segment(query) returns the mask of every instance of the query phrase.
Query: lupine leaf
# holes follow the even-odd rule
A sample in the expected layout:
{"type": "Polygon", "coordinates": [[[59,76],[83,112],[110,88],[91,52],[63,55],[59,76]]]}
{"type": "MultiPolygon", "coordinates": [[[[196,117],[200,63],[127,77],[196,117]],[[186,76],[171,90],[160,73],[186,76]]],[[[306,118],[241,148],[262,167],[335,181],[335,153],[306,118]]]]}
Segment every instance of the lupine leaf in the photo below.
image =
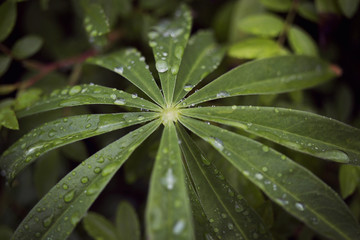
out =
{"type": "Polygon", "coordinates": [[[82,85],[78,85],[54,90],[51,94],[36,102],[31,106],[23,110],[17,112],[17,116],[20,118],[38,113],[52,110],[66,107],[93,104],[105,104],[143,108],[151,110],[158,111],[159,107],[152,103],[133,94],[133,95],[120,90],[110,88],[91,84],[89,85],[86,84],[82,85]]]}
{"type": "Polygon", "coordinates": [[[356,188],[360,183],[360,169],[357,167],[349,165],[342,165],[341,167],[340,165],[339,176],[339,180],[341,195],[344,199],[353,194],[356,189],[356,188]]]}
{"type": "Polygon", "coordinates": [[[13,236],[13,239],[25,240],[28,239],[47,239],[56,237],[58,239],[66,239],[71,232],[84,215],[88,209],[124,162],[131,154],[159,125],[160,121],[156,120],[130,133],[104,148],[93,155],[69,173],[39,201],[21,223],[13,236]]]}
{"type": "Polygon", "coordinates": [[[81,5],[83,9],[84,13],[84,26],[86,31],[90,37],[98,37],[103,35],[109,32],[110,30],[110,26],[109,21],[102,7],[99,3],[94,3],[88,0],[81,0],[81,5]]]}
{"type": "Polygon", "coordinates": [[[310,35],[300,28],[295,26],[293,26],[289,29],[288,34],[288,40],[291,47],[297,55],[304,55],[317,57],[318,55],[318,51],[317,46],[315,42],[311,37],[310,35]]]}
{"type": "Polygon", "coordinates": [[[274,37],[278,36],[281,32],[283,30],[284,26],[283,20],[275,15],[266,13],[262,14],[259,14],[251,15],[245,18],[241,21],[240,21],[238,26],[241,31],[250,34],[257,36],[264,37],[274,37]]]}
{"type": "MultiPolygon", "coordinates": [[[[0,77],[5,73],[10,65],[11,61],[11,58],[7,56],[4,56],[0,55],[0,77]]],[[[1,84],[0,87],[1,89],[1,84]]],[[[0,92],[1,94],[1,90],[0,92]]]]}
{"type": "Polygon", "coordinates": [[[190,205],[187,192],[187,188],[185,184],[185,180],[180,148],[178,144],[178,140],[175,127],[172,122],[168,122],[165,126],[150,181],[150,187],[146,211],[147,235],[148,239],[183,239],[185,240],[194,239],[193,224],[190,205]]]}
{"type": "Polygon", "coordinates": [[[291,6],[292,1],[290,0],[260,0],[261,3],[268,8],[274,11],[285,12],[289,10],[291,6]]]}
{"type": "Polygon", "coordinates": [[[9,128],[9,129],[18,130],[19,128],[18,120],[17,119],[15,113],[12,108],[13,102],[13,100],[9,99],[1,101],[0,104],[0,130],[2,126],[9,128]]]}
{"type": "Polygon", "coordinates": [[[98,114],[74,116],[53,121],[34,129],[22,137],[4,152],[0,159],[0,167],[5,170],[8,180],[12,180],[21,170],[34,161],[40,156],[49,151],[59,147],[79,140],[98,135],[111,131],[151,120],[155,118],[157,114],[153,113],[148,113],[141,112],[137,113],[98,114]]]}
{"type": "Polygon", "coordinates": [[[315,3],[311,1],[307,2],[300,2],[299,4],[298,11],[299,15],[306,19],[314,22],[317,23],[319,18],[317,13],[316,10],[315,3]]]}
{"type": "Polygon", "coordinates": [[[178,73],[182,57],[189,37],[192,19],[188,8],[184,5],[175,12],[175,17],[171,20],[164,20],[155,26],[154,26],[152,31],[150,31],[148,35],[150,40],[148,44],[152,47],[156,63],[156,68],[159,74],[166,105],[171,104],[173,97],[176,81],[176,77],[178,73]]]}
{"type": "Polygon", "coordinates": [[[88,212],[86,216],[84,217],[83,221],[83,225],[86,231],[93,239],[98,240],[118,240],[116,233],[116,230],[113,224],[107,219],[103,216],[94,212],[88,212]]]}
{"type": "Polygon", "coordinates": [[[345,239],[349,240],[356,239],[360,234],[360,227],[345,203],[341,199],[332,189],[308,170],[294,162],[280,153],[260,143],[246,137],[227,131],[227,130],[185,117],[181,117],[180,120],[184,125],[204,140],[208,142],[239,170],[261,189],[270,198],[291,214],[301,220],[316,231],[331,239],[345,239]]]}
{"type": "Polygon", "coordinates": [[[41,47],[43,43],[43,39],[38,36],[32,35],[28,35],[16,41],[12,49],[12,53],[15,58],[20,59],[24,59],[30,57],[40,50],[41,47]]]}
{"type": "Polygon", "coordinates": [[[118,205],[116,213],[116,228],[118,239],[119,240],[140,240],[141,233],[140,230],[140,225],[138,217],[134,208],[129,202],[123,201],[118,205]]]}
{"type": "Polygon", "coordinates": [[[242,65],[224,74],[184,100],[180,106],[186,106],[211,100],[221,98],[240,95],[265,94],[281,93],[308,88],[322,83],[334,77],[336,73],[331,69],[329,64],[319,59],[305,56],[281,56],[253,61],[242,65]]]}
{"type": "Polygon", "coordinates": [[[335,120],[307,112],[282,108],[264,107],[233,106],[231,107],[210,107],[187,109],[181,110],[183,114],[208,121],[213,121],[243,129],[248,132],[265,138],[295,150],[328,160],[344,163],[348,163],[360,165],[360,130],[335,120]]]}
{"type": "Polygon", "coordinates": [[[156,83],[150,71],[148,70],[149,66],[145,63],[145,59],[135,48],[130,48],[119,51],[103,56],[98,56],[88,59],[87,62],[95,64],[104,67],[121,75],[127,79],[160,105],[164,104],[162,95],[159,88],[156,83]]]}
{"type": "Polygon", "coordinates": [[[338,0],[338,5],[339,3],[340,8],[346,17],[350,18],[353,17],[358,9],[358,8],[360,1],[358,0],[338,0]]]}
{"type": "Polygon", "coordinates": [[[263,239],[271,239],[270,235],[267,231],[261,219],[253,209],[247,204],[246,200],[231,187],[227,182],[225,178],[219,170],[214,165],[209,162],[201,151],[187,133],[179,126],[178,131],[182,141],[181,148],[184,155],[187,168],[196,192],[202,207],[213,228],[217,235],[224,239],[252,239],[256,238],[263,239]]]}
{"type": "Polygon", "coordinates": [[[16,2],[14,1],[4,1],[0,6],[0,42],[1,42],[6,39],[9,34],[10,34],[12,30],[15,25],[17,13],[16,10],[16,2]]]}
{"type": "Polygon", "coordinates": [[[217,68],[224,55],[224,49],[219,47],[216,43],[212,32],[206,31],[199,31],[198,33],[191,37],[187,46],[184,53],[183,59],[181,63],[179,72],[177,76],[174,98],[174,102],[178,102],[182,98],[195,86],[210,73],[217,68]]]}

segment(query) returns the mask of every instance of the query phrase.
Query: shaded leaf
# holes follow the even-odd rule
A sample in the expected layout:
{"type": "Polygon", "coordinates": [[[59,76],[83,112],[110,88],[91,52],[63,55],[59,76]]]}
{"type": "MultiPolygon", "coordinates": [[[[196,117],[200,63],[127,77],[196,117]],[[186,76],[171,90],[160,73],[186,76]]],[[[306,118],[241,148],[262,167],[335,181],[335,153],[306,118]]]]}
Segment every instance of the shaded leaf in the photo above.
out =
{"type": "Polygon", "coordinates": [[[251,15],[243,19],[243,20],[239,22],[238,26],[240,30],[246,33],[251,34],[262,37],[275,37],[279,35],[283,29],[284,25],[283,20],[275,15],[266,13],[263,14],[259,14],[251,15]]]}
{"type": "Polygon", "coordinates": [[[34,129],[22,137],[5,151],[0,158],[0,167],[5,170],[8,180],[12,180],[21,170],[34,161],[40,156],[51,150],[76,141],[105,133],[154,119],[158,115],[153,113],[144,113],[128,113],[106,114],[100,114],[82,115],[65,118],[46,123],[39,127],[34,129]]]}
{"type": "Polygon", "coordinates": [[[116,213],[116,223],[117,239],[122,240],[140,240],[140,225],[138,217],[135,210],[131,204],[129,202],[123,201],[118,205],[116,213]]]}
{"type": "Polygon", "coordinates": [[[352,18],[355,14],[358,9],[359,3],[360,1],[358,0],[338,0],[338,5],[339,3],[340,8],[345,16],[349,18],[352,18]]]}
{"type": "Polygon", "coordinates": [[[56,89],[51,94],[44,97],[27,108],[16,113],[19,118],[43,112],[66,107],[94,104],[105,104],[143,108],[156,111],[160,109],[158,106],[146,100],[136,96],[114,88],[110,88],[92,84],[86,84],[82,85],[71,86],[61,89],[56,89]]]}
{"type": "Polygon", "coordinates": [[[12,49],[12,53],[15,58],[20,59],[24,59],[30,57],[40,50],[41,46],[42,48],[43,40],[38,36],[32,35],[28,35],[16,41],[12,49]]]}
{"type": "Polygon", "coordinates": [[[116,235],[116,230],[113,224],[103,216],[94,212],[88,212],[86,216],[84,217],[83,221],[83,225],[86,231],[93,239],[98,240],[116,240],[118,239],[116,235]]]}
{"type": "Polygon", "coordinates": [[[348,163],[360,165],[360,130],[335,120],[307,112],[289,109],[268,107],[264,107],[232,106],[233,107],[208,107],[188,109],[182,109],[180,113],[190,116],[208,121],[213,121],[232,126],[242,129],[248,132],[265,138],[295,150],[328,160],[344,163],[348,163]]]}
{"type": "Polygon", "coordinates": [[[145,62],[145,58],[141,56],[140,52],[133,48],[130,48],[119,51],[103,56],[98,56],[88,59],[87,62],[101,66],[106,68],[119,74],[127,79],[160,105],[164,104],[162,95],[151,73],[148,69],[150,68],[145,62]]]}
{"type": "Polygon", "coordinates": [[[182,141],[181,148],[184,155],[191,181],[194,185],[194,189],[200,201],[202,208],[218,236],[225,239],[251,239],[255,238],[264,239],[271,239],[270,233],[268,233],[261,219],[251,207],[247,203],[243,197],[236,192],[227,182],[225,178],[219,170],[207,160],[205,156],[186,132],[179,125],[178,131],[182,141]],[[250,221],[252,225],[248,225],[250,221]]]}
{"type": "Polygon", "coordinates": [[[86,31],[90,37],[98,37],[103,35],[109,32],[110,30],[109,20],[105,14],[104,10],[100,4],[98,3],[91,2],[90,0],[81,0],[81,5],[83,9],[84,13],[84,26],[86,31]]]}
{"type": "Polygon", "coordinates": [[[40,200],[33,208],[18,227],[13,236],[14,239],[29,239],[33,238],[40,239],[47,239],[55,236],[59,239],[66,239],[71,232],[84,215],[88,209],[124,162],[131,154],[159,125],[161,121],[154,121],[128,134],[99,151],[70,172],[40,200]]]}
{"type": "Polygon", "coordinates": [[[154,167],[151,175],[150,186],[146,210],[146,217],[147,237],[150,239],[183,239],[185,240],[194,239],[193,224],[190,205],[187,192],[187,188],[185,184],[184,173],[182,162],[181,153],[175,128],[173,122],[169,122],[165,126],[162,136],[154,167]]]}
{"type": "Polygon", "coordinates": [[[223,57],[225,51],[216,44],[214,37],[212,33],[208,31],[200,31],[191,38],[185,50],[184,55],[177,78],[176,83],[174,98],[174,102],[178,102],[182,98],[195,86],[210,73],[217,68],[223,57]]]}
{"type": "Polygon", "coordinates": [[[253,61],[242,65],[224,74],[184,100],[180,106],[187,106],[215,99],[240,95],[265,94],[281,93],[303,89],[315,86],[329,80],[335,76],[335,72],[330,67],[330,65],[322,60],[305,56],[281,56],[253,61]]]}
{"type": "Polygon", "coordinates": [[[289,29],[288,34],[288,40],[291,47],[297,55],[305,55],[317,57],[319,55],[317,45],[314,40],[313,40],[309,34],[300,28],[295,26],[293,26],[289,29]]]}
{"type": "Polygon", "coordinates": [[[276,151],[260,143],[245,137],[228,131],[224,129],[195,120],[189,118],[181,117],[180,120],[184,125],[204,140],[208,142],[239,170],[261,189],[266,195],[291,214],[305,223],[311,228],[323,235],[331,239],[356,239],[360,234],[360,227],[345,203],[341,199],[332,189],[308,170],[276,151]]]}
{"type": "Polygon", "coordinates": [[[299,15],[306,19],[314,22],[318,22],[319,17],[316,11],[315,3],[311,1],[307,1],[309,2],[300,2],[299,4],[298,11],[299,15]]]}
{"type": "MultiPolygon", "coordinates": [[[[11,58],[7,56],[4,56],[0,55],[0,77],[7,71],[9,67],[11,62],[11,58]]],[[[2,91],[0,89],[0,95],[2,91]]],[[[1,84],[0,87],[1,89],[1,84]]]]}
{"type": "Polygon", "coordinates": [[[13,100],[2,100],[4,101],[0,102],[0,129],[2,125],[3,126],[10,129],[17,130],[19,129],[19,125],[14,111],[12,110],[13,100]]]}
{"type": "Polygon", "coordinates": [[[42,90],[38,88],[33,88],[25,91],[19,92],[18,93],[16,98],[14,107],[16,111],[23,109],[32,105],[32,104],[40,99],[40,95],[42,94],[42,90]]]}
{"type": "Polygon", "coordinates": [[[346,165],[342,165],[340,166],[339,175],[339,179],[341,195],[344,199],[353,194],[356,189],[357,186],[360,182],[360,173],[356,166],[346,165]]]}
{"type": "Polygon", "coordinates": [[[13,232],[11,228],[5,225],[0,225],[0,239],[5,240],[10,240],[13,233],[13,232]]]}
{"type": "Polygon", "coordinates": [[[270,9],[274,11],[285,12],[289,11],[290,7],[291,7],[292,1],[290,0],[260,0],[260,1],[263,5],[269,9],[270,9]]]}
{"type": "Polygon", "coordinates": [[[173,99],[174,92],[176,81],[176,77],[178,73],[181,61],[190,33],[192,19],[190,13],[190,11],[184,4],[175,12],[173,20],[164,20],[152,28],[148,35],[149,39],[149,44],[152,48],[156,63],[155,65],[159,75],[164,96],[166,105],[170,105],[173,99]]]}
{"type": "Polygon", "coordinates": [[[243,40],[232,45],[231,45],[228,51],[228,55],[231,57],[243,59],[257,59],[271,57],[276,56],[287,55],[288,51],[284,48],[274,41],[270,39],[260,38],[250,38],[243,40]]]}
{"type": "Polygon", "coordinates": [[[9,1],[4,1],[0,6],[0,42],[6,39],[11,32],[15,25],[17,15],[16,8],[16,3],[15,1],[11,1],[7,0],[9,1]]]}
{"type": "Polygon", "coordinates": [[[341,15],[340,14],[340,10],[338,6],[337,0],[315,0],[315,5],[318,13],[332,13],[341,15]]]}

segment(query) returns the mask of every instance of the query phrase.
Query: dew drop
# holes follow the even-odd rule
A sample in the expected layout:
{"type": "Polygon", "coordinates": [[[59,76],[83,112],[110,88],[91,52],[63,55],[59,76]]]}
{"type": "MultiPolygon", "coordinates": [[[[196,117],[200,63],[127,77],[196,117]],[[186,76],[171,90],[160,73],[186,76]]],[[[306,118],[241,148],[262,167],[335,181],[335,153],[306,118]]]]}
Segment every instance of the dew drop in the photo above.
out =
{"type": "Polygon", "coordinates": [[[218,98],[222,98],[230,96],[230,94],[229,93],[225,91],[223,91],[219,92],[216,96],[218,98]]]}
{"type": "Polygon", "coordinates": [[[185,221],[181,219],[182,220],[178,220],[175,224],[173,228],[173,233],[176,235],[180,234],[184,229],[185,227],[185,221]]]}
{"type": "Polygon", "coordinates": [[[140,116],[137,117],[137,120],[140,121],[144,120],[145,118],[145,117],[140,115],[140,116]]]}
{"type": "Polygon", "coordinates": [[[156,62],[156,68],[158,72],[163,73],[169,70],[167,69],[169,68],[167,62],[163,61],[164,60],[160,60],[156,62]]]}
{"type": "Polygon", "coordinates": [[[52,129],[48,132],[48,136],[51,138],[55,136],[56,135],[56,131],[53,129],[52,129]]]}
{"type": "Polygon", "coordinates": [[[263,175],[259,173],[256,173],[255,176],[256,179],[261,180],[263,179],[263,175]]]}
{"type": "Polygon", "coordinates": [[[220,152],[221,151],[224,149],[224,145],[222,141],[223,140],[218,139],[220,138],[213,137],[212,139],[212,143],[216,149],[217,148],[220,152]]]}
{"type": "Polygon", "coordinates": [[[68,189],[68,185],[64,183],[62,186],[64,190],[67,190],[68,189]]]}
{"type": "Polygon", "coordinates": [[[168,190],[172,190],[174,187],[176,180],[175,176],[173,174],[173,170],[170,168],[169,168],[166,173],[164,178],[162,178],[162,183],[168,190]]]}
{"type": "Polygon", "coordinates": [[[47,228],[48,227],[51,225],[53,219],[53,215],[50,215],[50,216],[44,219],[43,222],[43,226],[47,228]]]}
{"type": "Polygon", "coordinates": [[[184,49],[183,47],[178,45],[175,49],[175,56],[179,59],[181,59],[182,55],[183,55],[184,49]]]}
{"type": "Polygon", "coordinates": [[[63,198],[65,202],[69,203],[70,202],[73,200],[75,194],[75,190],[71,190],[65,194],[63,198]]]}
{"type": "Polygon", "coordinates": [[[69,95],[74,95],[80,92],[81,92],[82,88],[81,86],[73,86],[69,91],[69,95]]]}
{"type": "Polygon", "coordinates": [[[119,74],[123,74],[124,69],[122,68],[124,67],[116,67],[118,68],[114,68],[114,71],[119,74]]]}
{"type": "Polygon", "coordinates": [[[70,220],[71,224],[75,226],[80,220],[79,214],[78,213],[74,213],[71,217],[70,220]]]}
{"type": "Polygon", "coordinates": [[[227,227],[228,227],[229,230],[233,230],[234,227],[232,223],[228,223],[227,227]]]}
{"type": "Polygon", "coordinates": [[[135,93],[134,93],[130,96],[134,99],[138,97],[139,96],[135,93]]]}
{"type": "Polygon", "coordinates": [[[125,105],[126,102],[125,99],[120,98],[116,100],[115,99],[114,104],[119,105],[125,105]]]}
{"type": "Polygon", "coordinates": [[[295,203],[295,207],[300,211],[304,211],[305,208],[303,204],[299,203],[295,203]]]}
{"type": "Polygon", "coordinates": [[[179,66],[177,65],[175,65],[171,67],[171,72],[174,76],[175,75],[177,74],[179,70],[179,66]]]}
{"type": "Polygon", "coordinates": [[[94,174],[95,172],[97,174],[101,172],[101,168],[100,167],[96,167],[94,170],[94,174]]]}
{"type": "Polygon", "coordinates": [[[110,97],[111,99],[116,100],[117,97],[116,94],[111,94],[110,97]]]}
{"type": "Polygon", "coordinates": [[[269,147],[264,145],[263,147],[262,145],[262,149],[264,152],[268,152],[269,151],[269,147]]]}
{"type": "Polygon", "coordinates": [[[118,168],[119,164],[117,163],[113,163],[108,165],[103,169],[102,174],[102,176],[106,176],[110,174],[116,170],[118,168]]]}
{"type": "Polygon", "coordinates": [[[81,178],[81,183],[85,184],[89,181],[88,177],[85,177],[81,178]]]}
{"type": "Polygon", "coordinates": [[[194,86],[190,84],[184,86],[184,91],[188,92],[192,90],[194,86]]]}

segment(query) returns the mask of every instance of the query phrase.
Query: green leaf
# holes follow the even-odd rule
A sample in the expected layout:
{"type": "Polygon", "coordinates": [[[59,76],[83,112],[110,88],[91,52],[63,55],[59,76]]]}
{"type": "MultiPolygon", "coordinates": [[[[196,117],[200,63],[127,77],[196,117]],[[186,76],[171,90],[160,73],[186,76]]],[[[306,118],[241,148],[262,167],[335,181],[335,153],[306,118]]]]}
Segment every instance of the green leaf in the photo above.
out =
{"type": "Polygon", "coordinates": [[[206,31],[200,31],[191,38],[185,50],[184,55],[177,78],[176,82],[174,98],[174,102],[178,102],[182,98],[195,86],[210,73],[217,68],[223,57],[224,53],[224,49],[219,47],[216,43],[212,32],[206,31]]]}
{"type": "Polygon", "coordinates": [[[173,20],[164,20],[152,28],[148,35],[149,39],[149,44],[152,48],[156,63],[155,65],[159,75],[165,100],[166,105],[170,105],[172,101],[176,82],[176,77],[178,73],[185,46],[186,46],[190,33],[192,19],[191,16],[190,11],[184,4],[175,12],[173,20]]]}
{"type": "Polygon", "coordinates": [[[284,26],[283,20],[275,15],[266,13],[263,14],[257,14],[251,15],[243,19],[243,20],[239,22],[238,26],[240,30],[246,33],[256,35],[254,36],[267,37],[274,37],[278,36],[281,32],[283,30],[284,26]]]}
{"type": "Polygon", "coordinates": [[[235,191],[227,182],[225,178],[219,170],[208,161],[196,144],[184,130],[179,127],[178,131],[182,141],[181,148],[184,155],[191,181],[194,185],[194,189],[200,201],[201,205],[215,232],[224,239],[251,239],[255,238],[264,239],[272,239],[261,219],[251,207],[247,203],[244,198],[235,191]],[[247,226],[250,221],[252,226],[247,226]]]}
{"type": "Polygon", "coordinates": [[[98,240],[118,240],[118,239],[116,235],[116,230],[113,224],[103,216],[94,212],[88,212],[86,216],[84,217],[83,221],[83,225],[86,231],[93,239],[98,240]]]}
{"type": "Polygon", "coordinates": [[[53,121],[34,129],[22,137],[4,152],[0,159],[0,167],[5,170],[8,180],[12,180],[21,170],[34,161],[40,156],[47,152],[64,145],[94,136],[151,120],[158,116],[154,113],[146,113],[141,112],[137,113],[98,114],[74,116],[53,121]]]}
{"type": "Polygon", "coordinates": [[[145,58],[141,56],[140,52],[133,48],[130,48],[119,51],[103,56],[97,56],[87,60],[87,62],[101,66],[106,68],[119,74],[127,79],[160,105],[164,105],[163,98],[159,88],[156,83],[151,73],[148,69],[150,68],[145,62],[145,58]]]}
{"type": "Polygon", "coordinates": [[[169,122],[165,126],[161,140],[154,167],[151,176],[149,193],[146,210],[147,236],[150,239],[183,239],[185,240],[194,239],[193,222],[190,205],[187,192],[187,188],[185,184],[184,173],[182,162],[181,153],[174,124],[169,122]]]}
{"type": "Polygon", "coordinates": [[[7,0],[9,1],[4,1],[0,6],[0,42],[1,42],[6,39],[11,32],[15,25],[17,13],[16,10],[16,5],[15,1],[7,0]]]}
{"type": "Polygon", "coordinates": [[[305,56],[281,56],[253,61],[242,65],[224,74],[184,100],[181,106],[187,106],[215,99],[240,95],[267,94],[281,93],[303,89],[315,86],[329,80],[335,76],[335,72],[331,69],[329,64],[319,59],[305,56]]]}
{"type": "Polygon", "coordinates": [[[12,49],[12,53],[15,58],[20,59],[24,59],[30,57],[40,50],[41,47],[43,43],[43,39],[38,36],[33,35],[29,35],[27,36],[22,38],[16,41],[12,49]]]}
{"type": "Polygon", "coordinates": [[[93,84],[85,84],[83,85],[69,86],[62,89],[56,89],[49,95],[41,99],[26,109],[18,111],[17,115],[19,118],[39,113],[57,109],[67,107],[94,104],[106,104],[148,109],[150,110],[159,111],[160,108],[156,105],[146,100],[141,98],[136,95],[127,93],[121,90],[114,89],[93,84]]]}
{"type": "Polygon", "coordinates": [[[231,57],[243,59],[255,59],[266,58],[276,56],[287,55],[288,51],[284,48],[274,41],[270,39],[260,38],[250,38],[243,40],[232,45],[231,45],[228,51],[228,55],[231,57]]]}
{"type": "Polygon", "coordinates": [[[314,40],[313,40],[309,34],[300,28],[295,26],[293,26],[289,29],[288,34],[288,40],[291,47],[297,55],[304,55],[317,57],[319,55],[317,45],[314,40]]]}
{"type": "Polygon", "coordinates": [[[339,175],[339,179],[341,195],[344,199],[351,195],[355,192],[357,186],[360,182],[360,173],[356,166],[346,165],[342,165],[340,166],[339,175]]]}
{"type": "Polygon", "coordinates": [[[339,14],[340,16],[340,10],[338,5],[337,0],[315,0],[315,5],[318,13],[328,13],[339,14]]]}
{"type": "Polygon", "coordinates": [[[208,142],[239,170],[255,184],[270,198],[291,214],[305,223],[311,228],[323,235],[329,238],[338,240],[343,239],[351,240],[357,238],[360,234],[360,226],[352,215],[347,206],[335,192],[308,170],[294,162],[290,159],[276,151],[260,143],[243,136],[228,131],[224,129],[195,120],[189,118],[181,117],[180,120],[185,126],[203,139],[208,142]]]}
{"type": "Polygon", "coordinates": [[[5,225],[0,225],[0,239],[5,240],[10,240],[13,233],[13,232],[11,228],[5,225]]]}
{"type": "Polygon", "coordinates": [[[38,88],[33,88],[25,91],[19,92],[18,92],[15,103],[14,107],[17,111],[25,108],[30,106],[35,102],[37,102],[40,98],[41,93],[42,95],[42,90],[38,88]]]}
{"type": "Polygon", "coordinates": [[[286,12],[290,10],[292,2],[291,0],[260,0],[261,3],[266,7],[271,10],[281,12],[286,12]]]}
{"type": "Polygon", "coordinates": [[[348,18],[352,18],[355,14],[358,9],[359,3],[360,1],[358,0],[338,0],[338,5],[339,3],[340,8],[345,16],[348,18]]]}
{"type": "Polygon", "coordinates": [[[117,208],[116,215],[116,223],[117,239],[122,240],[140,240],[140,236],[141,234],[140,229],[140,225],[138,217],[135,210],[132,205],[128,202],[124,201],[121,201],[117,208]]]}
{"type": "Polygon", "coordinates": [[[348,163],[360,165],[360,130],[335,120],[307,112],[289,109],[268,107],[263,107],[234,106],[230,107],[210,107],[187,109],[180,110],[182,114],[208,121],[213,121],[232,126],[242,129],[248,132],[265,138],[295,150],[328,160],[344,163],[348,163]]]}
{"type": "Polygon", "coordinates": [[[106,15],[105,14],[104,10],[100,4],[91,2],[90,0],[82,0],[81,3],[84,13],[84,26],[86,31],[90,37],[98,37],[110,32],[110,28],[109,21],[106,15]]]}
{"type": "Polygon", "coordinates": [[[0,54],[0,77],[7,71],[9,67],[11,62],[11,58],[7,56],[1,56],[0,54]]]}
{"type": "Polygon", "coordinates": [[[298,11],[299,15],[306,19],[314,22],[317,23],[319,19],[318,15],[316,11],[315,3],[310,1],[308,2],[300,2],[299,4],[298,11]]]}
{"type": "Polygon", "coordinates": [[[18,227],[12,239],[39,239],[44,240],[55,236],[59,239],[66,239],[71,232],[84,215],[88,209],[124,162],[131,154],[159,125],[161,121],[157,120],[150,123],[128,134],[94,154],[69,173],[40,200],[33,208],[18,227]]]}
{"type": "Polygon", "coordinates": [[[10,129],[17,130],[19,129],[19,125],[15,113],[12,109],[13,100],[4,100],[0,102],[0,129],[2,125],[3,126],[10,129]]]}

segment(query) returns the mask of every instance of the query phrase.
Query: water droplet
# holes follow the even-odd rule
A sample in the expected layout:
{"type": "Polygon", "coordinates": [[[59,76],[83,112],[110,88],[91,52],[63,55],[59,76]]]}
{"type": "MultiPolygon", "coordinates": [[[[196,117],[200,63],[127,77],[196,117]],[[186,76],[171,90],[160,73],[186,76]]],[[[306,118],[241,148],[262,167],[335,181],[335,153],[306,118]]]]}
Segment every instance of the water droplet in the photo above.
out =
{"type": "Polygon", "coordinates": [[[159,73],[163,73],[167,71],[169,67],[168,66],[167,62],[163,61],[164,60],[160,60],[156,62],[156,68],[159,73]]]}
{"type": "Polygon", "coordinates": [[[262,167],[262,171],[265,172],[269,171],[268,170],[268,168],[266,167],[262,167]]]}
{"type": "Polygon", "coordinates": [[[230,94],[229,93],[225,91],[223,91],[219,92],[216,96],[218,98],[222,98],[230,96],[230,94]]]}
{"type": "Polygon", "coordinates": [[[91,126],[90,122],[89,124],[86,125],[85,128],[90,128],[91,126]]]}
{"type": "Polygon", "coordinates": [[[134,93],[130,96],[134,99],[138,97],[139,96],[135,93],[134,93]]]}
{"type": "Polygon", "coordinates": [[[81,178],[81,183],[85,184],[89,181],[88,177],[85,177],[81,178]]]}
{"type": "Polygon", "coordinates": [[[179,66],[177,65],[175,65],[171,67],[171,72],[174,76],[175,75],[177,74],[179,70],[179,66]]]}
{"type": "Polygon", "coordinates": [[[192,90],[194,86],[190,84],[184,86],[184,91],[188,92],[192,90]]]}
{"type": "Polygon", "coordinates": [[[185,227],[185,223],[186,223],[185,221],[181,219],[182,220],[178,220],[175,224],[173,228],[173,233],[176,235],[180,234],[184,229],[185,227]]]}
{"type": "Polygon", "coordinates": [[[120,98],[116,100],[115,99],[114,104],[119,105],[125,105],[126,102],[125,99],[120,98]]]}
{"type": "Polygon", "coordinates": [[[111,94],[110,97],[111,99],[115,100],[117,98],[116,94],[111,94]]]}
{"type": "Polygon", "coordinates": [[[78,213],[74,213],[71,217],[70,220],[71,224],[75,226],[80,220],[79,214],[78,213]]]}
{"type": "Polygon", "coordinates": [[[48,136],[51,138],[55,136],[56,135],[56,131],[53,129],[52,129],[48,132],[48,136]]]}
{"type": "Polygon", "coordinates": [[[96,167],[94,170],[94,174],[95,172],[97,174],[101,172],[101,168],[100,167],[96,167]]]}
{"type": "Polygon", "coordinates": [[[227,225],[229,230],[233,230],[234,227],[232,223],[228,223],[228,225],[227,225]]]}
{"type": "Polygon", "coordinates": [[[102,174],[102,176],[106,176],[110,174],[116,170],[119,166],[119,164],[117,163],[112,163],[108,165],[103,169],[102,174]]]}
{"type": "Polygon", "coordinates": [[[122,68],[124,67],[116,67],[118,68],[114,68],[114,71],[119,74],[123,74],[124,69],[122,68]]]}
{"type": "Polygon", "coordinates": [[[234,110],[237,108],[236,104],[235,106],[234,104],[231,108],[234,110]]]}
{"type": "Polygon", "coordinates": [[[74,188],[73,190],[71,190],[65,194],[63,198],[66,203],[67,201],[67,203],[72,201],[74,197],[75,193],[75,192],[74,188]]]}
{"type": "Polygon", "coordinates": [[[43,226],[47,228],[48,227],[51,225],[53,219],[53,215],[51,215],[49,216],[43,220],[43,226]]]}
{"type": "Polygon", "coordinates": [[[150,41],[149,44],[150,47],[154,47],[157,46],[157,42],[153,41],[150,41]]]}
{"type": "Polygon", "coordinates": [[[165,177],[163,178],[162,179],[162,183],[168,190],[172,190],[173,189],[176,182],[176,179],[174,175],[173,174],[173,170],[170,168],[169,168],[166,173],[165,177]]]}
{"type": "Polygon", "coordinates": [[[137,117],[137,120],[141,121],[145,119],[145,117],[140,115],[140,116],[137,117]]]}
{"type": "Polygon", "coordinates": [[[159,36],[158,32],[154,31],[152,31],[148,33],[149,40],[150,39],[152,40],[158,37],[159,36]]]}
{"type": "Polygon", "coordinates": [[[224,145],[223,143],[219,138],[213,137],[212,140],[213,141],[211,141],[215,148],[216,148],[220,151],[222,151],[224,149],[224,145]]]}
{"type": "Polygon", "coordinates": [[[69,95],[74,95],[80,92],[81,92],[82,88],[81,86],[73,86],[69,91],[69,95]]]}
{"type": "Polygon", "coordinates": [[[255,176],[256,179],[261,180],[263,179],[263,175],[260,173],[256,173],[255,176]]]}
{"type": "Polygon", "coordinates": [[[235,211],[238,212],[242,212],[244,209],[242,205],[237,202],[235,204],[235,211]]]}
{"type": "Polygon", "coordinates": [[[210,163],[202,154],[201,156],[202,161],[205,165],[209,166],[207,165],[210,165],[210,163]]]}
{"type": "Polygon", "coordinates": [[[269,151],[269,147],[264,145],[263,147],[262,145],[262,149],[264,152],[268,152],[269,151]]]}
{"type": "Polygon", "coordinates": [[[305,208],[303,204],[299,203],[295,203],[295,207],[300,211],[304,211],[305,208]]]}
{"type": "Polygon", "coordinates": [[[67,190],[68,189],[68,185],[64,183],[62,186],[64,190],[67,190]]]}
{"type": "Polygon", "coordinates": [[[175,56],[179,59],[181,59],[182,55],[183,55],[184,49],[182,46],[178,45],[177,47],[176,45],[175,52],[175,56]]]}

